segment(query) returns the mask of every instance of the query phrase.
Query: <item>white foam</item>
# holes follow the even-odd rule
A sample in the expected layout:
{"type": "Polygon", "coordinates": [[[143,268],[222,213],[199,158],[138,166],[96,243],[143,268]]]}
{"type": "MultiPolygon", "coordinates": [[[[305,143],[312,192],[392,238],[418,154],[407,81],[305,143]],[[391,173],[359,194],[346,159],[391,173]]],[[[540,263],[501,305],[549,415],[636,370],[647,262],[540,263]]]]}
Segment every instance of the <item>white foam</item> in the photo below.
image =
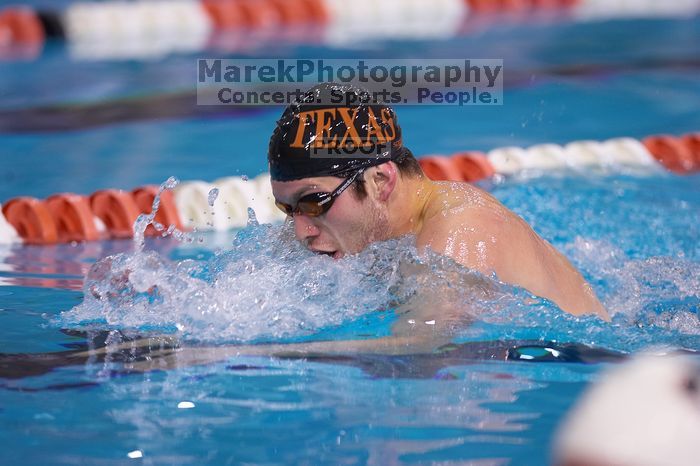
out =
{"type": "MultiPolygon", "coordinates": [[[[337,260],[309,252],[295,239],[290,225],[253,225],[239,232],[231,250],[217,254],[208,261],[185,260],[176,263],[151,251],[115,255],[104,258],[92,267],[84,284],[84,302],[61,315],[61,325],[74,326],[86,321],[98,321],[111,327],[140,329],[146,327],[168,328],[187,338],[211,341],[248,341],[263,338],[275,339],[312,333],[323,327],[337,325],[373,311],[391,308],[394,301],[400,302],[413,293],[418,286],[437,292],[460,277],[473,277],[474,273],[436,255],[418,256],[411,237],[373,244],[360,254],[337,260]],[[406,277],[400,270],[399,264],[413,264],[411,276],[406,277]]],[[[477,288],[463,287],[465,302],[482,300],[491,289],[481,285],[477,288]]],[[[492,281],[482,277],[479,283],[492,281]]],[[[465,310],[479,307],[465,305],[465,310]]]]}
{"type": "MultiPolygon", "coordinates": [[[[598,281],[607,282],[604,287],[610,291],[600,297],[605,306],[618,322],[625,322],[631,330],[646,327],[652,327],[686,335],[700,335],[700,318],[697,307],[692,303],[700,301],[700,263],[680,257],[667,257],[661,256],[642,259],[631,259],[626,256],[623,250],[607,241],[579,238],[567,249],[573,260],[592,272],[598,281]]],[[[636,333],[636,338],[642,337],[636,333]]]]}

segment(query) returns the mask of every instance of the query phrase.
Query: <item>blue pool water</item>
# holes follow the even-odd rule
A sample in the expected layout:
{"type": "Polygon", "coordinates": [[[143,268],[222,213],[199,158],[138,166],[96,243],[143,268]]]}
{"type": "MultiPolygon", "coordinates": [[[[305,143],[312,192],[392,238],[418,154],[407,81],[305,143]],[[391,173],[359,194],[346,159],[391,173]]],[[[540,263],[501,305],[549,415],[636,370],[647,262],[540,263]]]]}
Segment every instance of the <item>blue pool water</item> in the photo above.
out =
{"type": "MultiPolygon", "coordinates": [[[[262,357],[211,357],[210,363],[170,369],[166,341],[154,342],[149,354],[115,347],[129,336],[170,334],[205,355],[242,341],[294,341],[356,339],[386,335],[394,316],[380,308],[401,291],[390,272],[398,259],[413,260],[410,244],[386,244],[337,263],[285,243],[285,227],[252,226],[239,232],[198,234],[202,241],[148,240],[143,254],[129,240],[40,247],[0,245],[0,437],[3,464],[497,464],[546,465],[551,437],[567,408],[608,363],[497,361],[479,349],[526,341],[576,343],[627,353],[655,344],[700,350],[700,177],[658,174],[641,178],[627,175],[590,176],[558,174],[481,184],[579,266],[613,316],[612,324],[566,315],[547,302],[528,299],[522,291],[500,286],[473,323],[460,326],[451,338],[457,350],[426,354],[392,356],[348,354],[346,358],[273,359],[262,357]],[[155,279],[164,291],[161,300],[150,302],[133,290],[97,277],[87,282],[122,294],[108,308],[93,307],[82,291],[91,265],[109,255],[117,257],[107,270],[115,277],[121,263],[138,264],[144,285],[155,279]],[[66,365],[66,353],[107,344],[108,353],[66,365]],[[131,358],[159,370],[127,371],[121,362],[131,358]],[[371,258],[379,275],[370,277],[363,266],[371,258]]],[[[498,28],[477,36],[414,44],[394,42],[352,51],[287,46],[259,52],[267,56],[503,57],[512,79],[505,89],[505,106],[488,108],[408,107],[397,109],[407,144],[418,155],[504,146],[693,131],[700,129],[698,63],[700,20],[616,22],[498,28]],[[562,66],[592,71],[562,74],[562,66]]],[[[72,62],[61,45],[53,43],[37,62],[0,65],[0,201],[19,195],[43,196],[66,190],[83,193],[106,187],[131,188],[146,183],[160,183],[168,177],[211,180],[226,175],[256,175],[264,171],[267,139],[280,108],[238,115],[196,116],[187,104],[173,104],[173,114],[144,119],[126,111],[120,121],[95,122],[95,113],[130,98],[143,103],[156,96],[193,92],[195,56],[172,57],[152,62],[72,62]],[[77,105],[52,120],[46,107],[77,105]],[[64,127],[69,116],[83,125],[64,127]]],[[[432,258],[435,287],[454,267],[432,258]]]]}

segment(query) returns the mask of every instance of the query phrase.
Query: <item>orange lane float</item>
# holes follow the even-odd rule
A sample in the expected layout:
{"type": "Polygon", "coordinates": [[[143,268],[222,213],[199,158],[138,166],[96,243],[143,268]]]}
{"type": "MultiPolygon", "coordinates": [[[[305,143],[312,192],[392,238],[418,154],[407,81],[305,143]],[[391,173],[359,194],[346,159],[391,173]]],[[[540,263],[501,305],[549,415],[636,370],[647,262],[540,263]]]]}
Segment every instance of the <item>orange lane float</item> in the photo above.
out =
{"type": "Polygon", "coordinates": [[[274,26],[290,26],[313,23],[322,24],[328,21],[328,13],[323,0],[203,0],[202,5],[209,15],[216,29],[257,28],[268,28],[274,26]]]}
{"type": "Polygon", "coordinates": [[[268,0],[268,2],[272,7],[276,9],[283,25],[297,25],[306,23],[309,19],[307,14],[304,10],[304,5],[298,0],[268,0]]]}
{"type": "Polygon", "coordinates": [[[238,2],[233,0],[203,0],[201,4],[211,19],[213,24],[216,29],[223,30],[237,29],[247,27],[248,22],[246,17],[238,2]]]}
{"type": "MultiPolygon", "coordinates": [[[[89,46],[93,34],[83,34],[92,22],[84,17],[75,24],[70,19],[74,11],[79,19],[88,6],[106,17],[114,16],[115,9],[121,11],[125,5],[134,4],[134,11],[138,11],[142,3],[148,10],[156,4],[165,11],[172,4],[173,12],[177,12],[178,20],[167,19],[168,25],[162,28],[172,28],[172,35],[178,35],[186,23],[200,31],[208,32],[246,29],[267,40],[277,41],[280,36],[303,43],[308,40],[307,33],[286,35],[285,26],[295,30],[297,25],[322,25],[332,21],[343,22],[348,11],[339,0],[214,0],[125,2],[121,0],[109,0],[101,2],[77,0],[68,4],[64,11],[35,11],[25,7],[12,7],[0,13],[0,57],[34,57],[40,52],[46,36],[66,36],[70,42],[89,46]],[[14,45],[22,45],[8,54],[3,48],[14,45]],[[205,15],[210,21],[201,21],[205,15]],[[189,13],[182,14],[189,7],[189,13]]],[[[677,2],[666,2],[646,0],[459,0],[436,2],[434,6],[425,0],[419,8],[420,2],[406,2],[405,9],[415,11],[415,16],[420,19],[428,12],[428,23],[433,12],[431,8],[453,16],[459,14],[464,24],[448,31],[455,35],[469,31],[476,32],[493,25],[544,18],[548,21],[552,18],[576,21],[588,21],[592,18],[634,17],[666,15],[686,17],[699,13],[700,5],[696,0],[677,2]]],[[[354,8],[360,12],[381,11],[395,7],[402,0],[355,0],[354,8]]],[[[133,22],[134,30],[127,33],[122,30],[119,34],[131,34],[147,42],[150,35],[138,30],[154,26],[151,20],[133,22]]],[[[179,44],[168,47],[168,53],[192,49],[179,44]]],[[[192,45],[201,49],[206,46],[203,40],[192,45]]],[[[403,38],[404,31],[391,33],[403,38]]],[[[422,25],[417,32],[423,34],[422,25]]],[[[348,34],[348,40],[352,41],[352,34],[348,34]]],[[[109,38],[111,32],[103,35],[109,38]]]]}
{"type": "MultiPolygon", "coordinates": [[[[133,224],[139,214],[151,212],[154,199],[158,192],[158,186],[148,186],[138,187],[132,193],[112,189],[99,191],[89,196],[85,196],[69,193],[56,194],[42,200],[31,197],[20,197],[12,199],[3,205],[2,212],[6,220],[15,230],[23,242],[30,244],[48,244],[60,242],[91,241],[107,238],[119,239],[133,237],[133,224]],[[97,227],[96,216],[105,225],[106,235],[101,234],[97,227]]],[[[167,190],[161,193],[159,207],[155,220],[166,228],[172,225],[179,230],[183,230],[172,191],[167,190]]],[[[145,234],[150,235],[161,234],[150,224],[145,234]]]]}
{"type": "Polygon", "coordinates": [[[303,7],[304,11],[308,16],[310,22],[317,24],[324,24],[328,22],[330,16],[327,7],[323,0],[299,0],[299,4],[303,7]]]}
{"type": "Polygon", "coordinates": [[[672,171],[678,173],[689,173],[695,171],[700,168],[691,150],[692,138],[686,140],[672,136],[666,135],[660,135],[644,138],[643,143],[649,151],[663,166],[672,171]],[[685,141],[691,141],[690,144],[685,141]]]}
{"type": "Polygon", "coordinates": [[[19,197],[10,200],[2,206],[2,212],[9,224],[12,225],[24,242],[30,244],[49,244],[56,243],[58,239],[56,227],[51,214],[43,201],[32,197],[19,197]]]}
{"type": "Polygon", "coordinates": [[[108,189],[95,192],[90,197],[90,203],[93,214],[99,218],[104,224],[111,238],[131,238],[133,235],[133,224],[141,212],[139,210],[130,192],[112,189],[108,189]]]}
{"type": "Polygon", "coordinates": [[[462,175],[458,168],[454,165],[449,157],[437,155],[432,155],[419,158],[418,161],[425,175],[432,180],[437,181],[461,181],[462,175]]]}
{"type": "Polygon", "coordinates": [[[27,8],[12,8],[0,12],[0,46],[15,45],[39,44],[43,43],[45,36],[43,28],[39,19],[35,12],[27,8]]]}
{"type": "Polygon", "coordinates": [[[473,182],[492,177],[495,173],[494,168],[487,158],[486,155],[480,152],[462,152],[454,154],[451,158],[453,166],[454,164],[462,174],[462,181],[473,182]]]}
{"type": "Polygon", "coordinates": [[[520,12],[532,10],[563,9],[573,7],[581,1],[579,0],[465,0],[466,4],[470,7],[471,10],[480,13],[499,13],[520,12]]]}
{"type": "Polygon", "coordinates": [[[442,156],[428,156],[419,158],[418,161],[426,176],[431,179],[437,181],[460,181],[473,182],[488,178],[495,174],[494,168],[483,153],[477,152],[462,152],[454,154],[450,157],[442,156]]]}
{"type": "MultiPolygon", "coordinates": [[[[618,138],[605,141],[586,141],[572,142],[564,146],[541,144],[524,149],[517,147],[496,148],[485,154],[478,152],[459,152],[451,156],[433,155],[418,158],[419,165],[430,179],[437,180],[474,182],[492,177],[496,174],[509,176],[533,170],[537,172],[564,170],[601,170],[609,174],[615,168],[638,169],[637,173],[659,173],[654,167],[660,165],[675,173],[690,174],[700,170],[700,132],[679,136],[657,135],[646,138],[643,142],[630,138],[618,138]]],[[[3,242],[16,241],[16,235],[27,244],[46,244],[71,241],[87,241],[104,238],[129,238],[133,236],[133,224],[141,213],[150,214],[155,197],[160,189],[156,186],[149,185],[137,188],[130,192],[111,189],[99,191],[87,197],[74,194],[57,194],[43,201],[32,197],[20,197],[9,200],[1,208],[5,218],[3,242]],[[101,234],[99,230],[96,216],[105,226],[106,234],[101,234]],[[7,230],[8,224],[15,232],[7,230]]],[[[178,207],[178,191],[165,190],[161,194],[159,208],[154,220],[168,229],[171,225],[183,231],[182,216],[178,207]]],[[[263,212],[270,197],[268,175],[262,174],[260,180],[266,187],[253,197],[262,202],[251,206],[263,212]]],[[[234,222],[228,209],[216,209],[212,211],[229,217],[216,222],[235,227],[242,225],[237,217],[234,222]]],[[[145,234],[152,235],[161,234],[153,226],[149,226],[145,234]]],[[[248,202],[238,196],[231,197],[228,202],[248,202]]],[[[205,188],[215,186],[195,180],[205,188]]]]}
{"type": "Polygon", "coordinates": [[[49,211],[52,217],[57,230],[58,242],[85,241],[93,241],[99,239],[99,234],[87,197],[69,193],[63,193],[51,196],[45,200],[45,204],[49,211]]]}
{"type": "Polygon", "coordinates": [[[565,9],[574,7],[578,5],[582,0],[531,0],[533,7],[539,9],[565,9]]]}
{"type": "Polygon", "coordinates": [[[268,29],[280,25],[282,22],[281,14],[269,1],[265,0],[260,1],[254,0],[237,0],[245,19],[247,27],[254,29],[268,29]]]}
{"type": "Polygon", "coordinates": [[[695,170],[700,170],[700,133],[692,133],[686,135],[682,137],[682,141],[692,154],[695,165],[695,170]]]}
{"type": "MultiPolygon", "coordinates": [[[[179,230],[183,230],[182,224],[175,202],[173,193],[169,190],[163,190],[160,195],[160,201],[156,215],[154,220],[167,228],[172,225],[179,230]]],[[[132,191],[133,198],[140,212],[148,214],[152,213],[152,205],[159,188],[154,185],[149,185],[137,188],[132,191]]],[[[155,236],[161,234],[152,225],[148,225],[145,234],[151,236],[155,236]]]]}
{"type": "Polygon", "coordinates": [[[44,44],[46,35],[43,27],[37,15],[30,9],[21,7],[0,11],[0,59],[15,60],[29,60],[34,59],[40,55],[44,44]]]}

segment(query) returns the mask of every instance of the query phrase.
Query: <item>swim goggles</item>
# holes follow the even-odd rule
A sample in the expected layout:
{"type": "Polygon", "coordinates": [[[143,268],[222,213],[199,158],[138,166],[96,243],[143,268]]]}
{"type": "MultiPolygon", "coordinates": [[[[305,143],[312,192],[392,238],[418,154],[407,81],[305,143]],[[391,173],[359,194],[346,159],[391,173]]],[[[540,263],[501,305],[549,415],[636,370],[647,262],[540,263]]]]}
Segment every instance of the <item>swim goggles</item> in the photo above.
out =
{"type": "Polygon", "coordinates": [[[362,168],[346,179],[331,193],[325,192],[321,192],[311,193],[300,198],[294,206],[276,200],[275,205],[287,215],[292,216],[296,214],[302,214],[311,217],[317,217],[326,213],[332,206],[336,198],[342,194],[364,171],[366,168],[362,168]]]}

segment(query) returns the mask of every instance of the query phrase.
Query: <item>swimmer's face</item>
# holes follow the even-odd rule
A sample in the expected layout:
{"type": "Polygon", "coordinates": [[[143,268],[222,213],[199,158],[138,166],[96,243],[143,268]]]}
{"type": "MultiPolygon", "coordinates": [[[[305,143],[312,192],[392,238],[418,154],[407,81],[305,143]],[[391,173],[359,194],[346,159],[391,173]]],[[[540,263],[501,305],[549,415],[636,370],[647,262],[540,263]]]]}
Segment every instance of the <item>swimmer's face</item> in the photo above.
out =
{"type": "MultiPolygon", "coordinates": [[[[293,223],[296,237],[308,248],[313,251],[330,255],[335,258],[359,252],[372,242],[387,239],[388,223],[385,205],[377,200],[376,196],[369,183],[365,183],[368,192],[366,197],[360,200],[355,192],[355,187],[351,186],[336,198],[332,206],[326,213],[316,217],[296,213],[290,218],[293,223]]],[[[276,201],[294,206],[300,198],[309,194],[321,192],[329,193],[335,190],[344,180],[336,177],[317,177],[286,182],[272,181],[272,190],[276,201]]]]}

